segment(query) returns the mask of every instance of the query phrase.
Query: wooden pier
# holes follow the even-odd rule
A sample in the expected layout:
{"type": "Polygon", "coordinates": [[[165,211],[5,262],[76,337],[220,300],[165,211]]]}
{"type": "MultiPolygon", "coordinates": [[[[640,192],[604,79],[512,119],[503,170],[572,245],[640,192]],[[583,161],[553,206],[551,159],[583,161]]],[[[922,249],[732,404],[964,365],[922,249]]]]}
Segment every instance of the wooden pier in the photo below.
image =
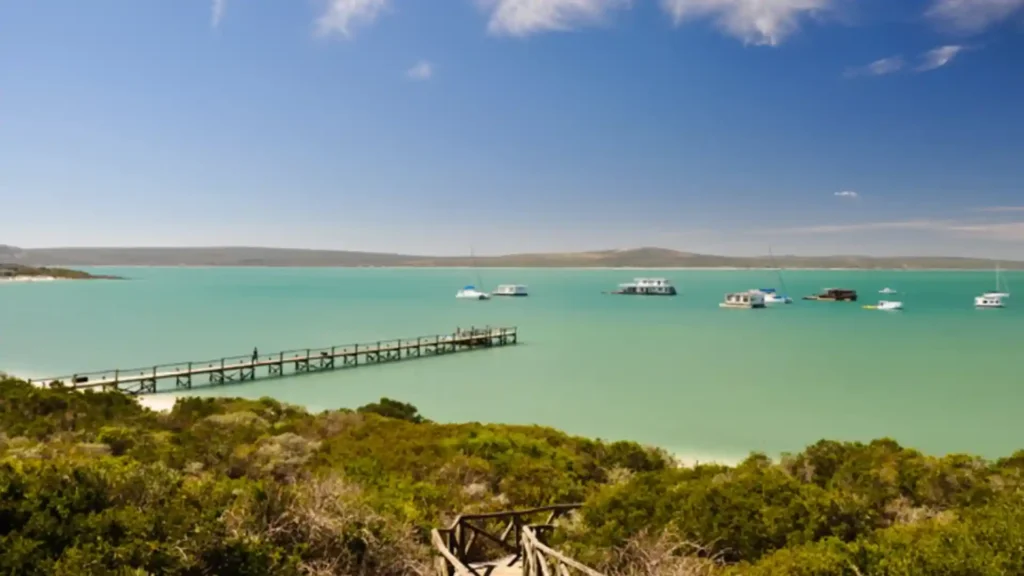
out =
{"type": "Polygon", "coordinates": [[[160,382],[174,382],[174,388],[168,386],[158,391],[180,391],[202,386],[212,386],[271,378],[328,371],[337,369],[388,363],[406,359],[445,355],[463,351],[511,345],[518,343],[517,327],[486,327],[482,328],[458,329],[453,334],[428,336],[331,347],[288,351],[264,355],[235,356],[196,362],[182,362],[128,370],[117,369],[32,380],[37,384],[49,384],[55,382],[74,389],[118,390],[133,395],[156,393],[160,382]]]}

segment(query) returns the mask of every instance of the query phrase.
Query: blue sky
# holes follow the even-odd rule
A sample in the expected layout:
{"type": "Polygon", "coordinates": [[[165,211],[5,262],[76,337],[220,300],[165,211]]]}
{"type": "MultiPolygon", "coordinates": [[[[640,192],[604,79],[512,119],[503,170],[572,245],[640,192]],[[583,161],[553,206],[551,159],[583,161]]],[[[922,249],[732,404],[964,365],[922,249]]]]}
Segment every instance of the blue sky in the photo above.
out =
{"type": "Polygon", "coordinates": [[[1024,0],[182,0],[36,0],[0,2],[0,242],[24,246],[253,245],[448,254],[601,249],[650,245],[721,254],[801,253],[938,254],[1024,257],[1024,0]]]}

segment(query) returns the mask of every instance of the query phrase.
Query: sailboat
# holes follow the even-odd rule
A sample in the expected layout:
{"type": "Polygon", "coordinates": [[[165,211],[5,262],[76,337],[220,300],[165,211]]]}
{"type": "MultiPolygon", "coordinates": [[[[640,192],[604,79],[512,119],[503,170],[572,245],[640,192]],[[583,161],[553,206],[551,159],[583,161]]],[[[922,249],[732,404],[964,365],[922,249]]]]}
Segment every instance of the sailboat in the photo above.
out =
{"type": "Polygon", "coordinates": [[[999,265],[997,262],[995,271],[996,279],[996,286],[994,291],[985,292],[982,297],[989,298],[1003,298],[1010,297],[1009,286],[1002,277],[1001,270],[999,265]]]}
{"type": "MultiPolygon", "coordinates": [[[[763,288],[759,291],[765,294],[764,301],[765,304],[788,304],[792,303],[792,299],[785,294],[778,294],[775,288],[763,288]]],[[[781,273],[781,269],[775,263],[771,248],[769,246],[769,253],[772,265],[776,271],[779,285],[785,293],[786,289],[781,273]]]]}
{"type": "MultiPolygon", "coordinates": [[[[486,292],[479,290],[473,285],[467,285],[456,293],[456,299],[486,300],[489,300],[492,296],[486,292]]],[[[471,264],[476,271],[475,262],[473,251],[471,248],[470,252],[471,264]]],[[[482,284],[478,270],[476,273],[477,284],[482,286],[482,284]]]]}

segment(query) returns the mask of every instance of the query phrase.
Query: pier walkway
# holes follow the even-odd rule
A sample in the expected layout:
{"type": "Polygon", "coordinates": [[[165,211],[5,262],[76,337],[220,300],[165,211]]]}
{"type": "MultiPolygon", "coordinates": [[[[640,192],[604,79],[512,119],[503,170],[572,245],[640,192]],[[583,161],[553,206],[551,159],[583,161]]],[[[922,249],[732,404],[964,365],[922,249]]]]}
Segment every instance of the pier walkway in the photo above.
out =
{"type": "Polygon", "coordinates": [[[271,354],[228,357],[205,361],[175,363],[127,370],[116,369],[31,380],[33,383],[45,385],[56,381],[75,389],[118,390],[132,395],[156,393],[160,382],[174,383],[174,389],[166,386],[165,390],[186,390],[202,386],[212,386],[271,378],[394,362],[405,359],[436,356],[477,349],[513,345],[519,341],[516,327],[486,327],[482,328],[458,329],[454,333],[331,347],[277,352],[271,354]]]}
{"type": "Polygon", "coordinates": [[[480,514],[461,515],[447,528],[431,530],[431,539],[438,556],[435,568],[435,576],[568,576],[575,574],[586,576],[605,576],[598,572],[549,547],[546,541],[555,528],[554,521],[579,508],[581,504],[563,504],[525,510],[480,514]]]}

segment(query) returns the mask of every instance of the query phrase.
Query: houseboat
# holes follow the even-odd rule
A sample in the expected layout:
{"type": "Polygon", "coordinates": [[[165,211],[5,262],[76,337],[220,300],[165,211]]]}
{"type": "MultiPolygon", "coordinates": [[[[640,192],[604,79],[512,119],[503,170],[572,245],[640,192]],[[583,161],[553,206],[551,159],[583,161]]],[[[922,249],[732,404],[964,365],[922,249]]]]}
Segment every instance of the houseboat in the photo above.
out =
{"type": "Polygon", "coordinates": [[[456,298],[461,299],[484,300],[490,299],[490,295],[485,292],[478,291],[474,286],[468,285],[456,293],[456,298]]]}
{"type": "Polygon", "coordinates": [[[678,293],[673,285],[667,279],[661,278],[635,278],[633,282],[629,283],[620,284],[617,290],[613,291],[612,294],[637,295],[674,296],[678,293]]]}
{"type": "Polygon", "coordinates": [[[733,293],[726,294],[724,301],[719,304],[720,307],[725,308],[746,309],[761,308],[765,308],[765,295],[762,291],[756,290],[750,290],[745,292],[733,293]]]}
{"type": "Polygon", "coordinates": [[[803,300],[824,301],[843,301],[852,302],[857,301],[857,294],[855,290],[832,288],[830,288],[817,295],[805,296],[803,300]]]}
{"type": "Polygon", "coordinates": [[[989,294],[983,295],[975,298],[975,308],[1003,308],[1004,306],[1001,296],[989,294]]]}
{"type": "Polygon", "coordinates": [[[528,296],[527,286],[523,285],[499,285],[492,293],[493,296],[528,296]]]}

